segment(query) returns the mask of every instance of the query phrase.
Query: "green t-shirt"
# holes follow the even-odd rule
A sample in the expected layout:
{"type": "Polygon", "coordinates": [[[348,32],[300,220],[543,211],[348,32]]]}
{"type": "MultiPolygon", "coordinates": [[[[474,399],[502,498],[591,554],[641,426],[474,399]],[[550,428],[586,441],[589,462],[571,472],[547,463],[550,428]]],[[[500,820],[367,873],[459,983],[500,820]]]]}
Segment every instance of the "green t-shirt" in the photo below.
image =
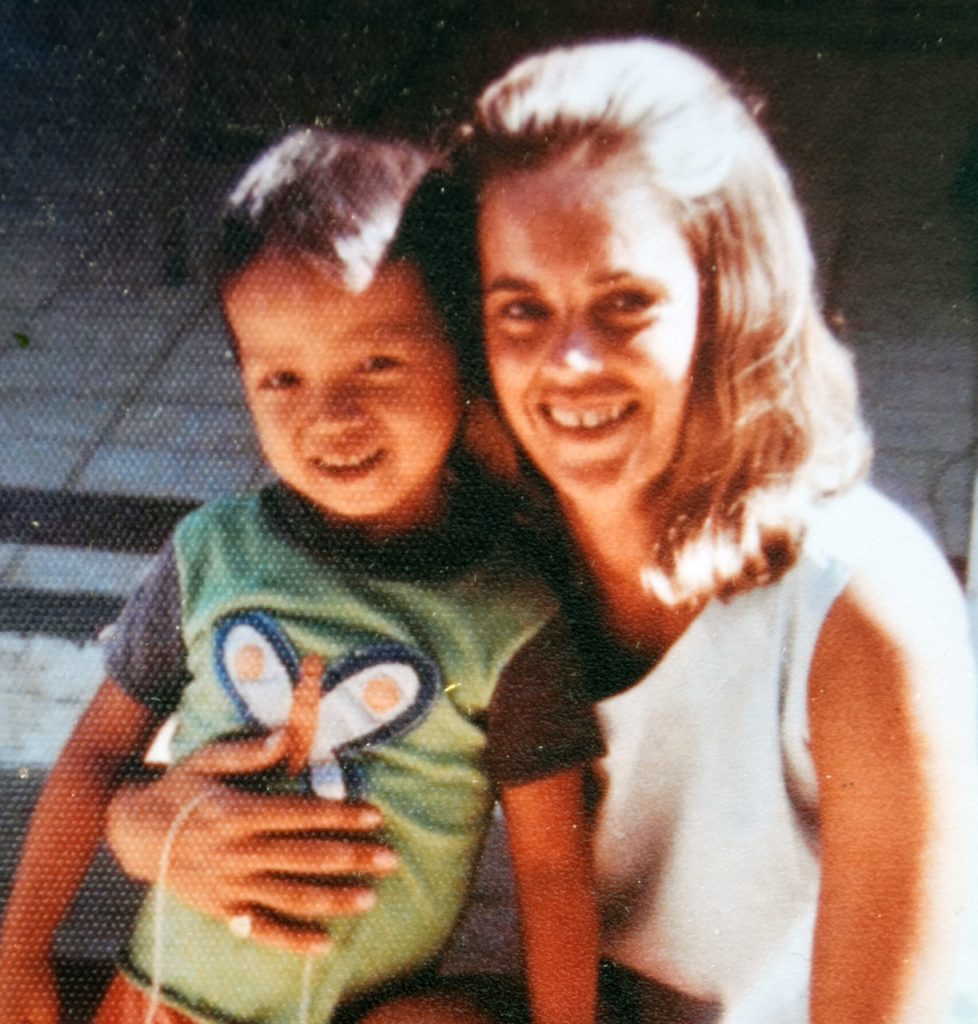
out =
{"type": "MultiPolygon", "coordinates": [[[[176,530],[169,559],[171,582],[179,594],[179,626],[189,680],[181,691],[174,751],[178,759],[218,737],[285,723],[300,658],[315,653],[326,663],[313,765],[297,782],[280,773],[261,783],[336,798],[363,798],[378,806],[384,817],[384,839],[399,852],[400,869],[377,884],[377,905],[364,917],[326,921],[334,946],[312,969],[311,1020],[326,1021],[338,1004],[437,960],[464,907],[495,795],[493,783],[522,781],[552,773],[595,755],[600,748],[589,712],[581,703],[575,663],[561,639],[555,602],[546,587],[524,569],[506,531],[495,537],[473,517],[460,525],[457,513],[443,529],[372,548],[350,532],[329,528],[292,493],[276,487],[259,494],[218,501],[192,514],[176,530]]],[[[156,920],[154,892],[141,910],[125,963],[132,977],[145,986],[152,981],[155,933],[161,934],[163,999],[202,1021],[294,1022],[302,990],[303,958],[232,935],[225,920],[207,916],[164,891],[162,919],[156,920]]],[[[109,658],[112,676],[126,687],[125,650],[139,647],[140,630],[124,629],[109,658]]],[[[147,632],[153,617],[132,612],[121,619],[147,632]]],[[[147,587],[156,597],[167,588],[159,571],[147,587]]],[[[145,593],[133,605],[153,606],[145,593]]]]}

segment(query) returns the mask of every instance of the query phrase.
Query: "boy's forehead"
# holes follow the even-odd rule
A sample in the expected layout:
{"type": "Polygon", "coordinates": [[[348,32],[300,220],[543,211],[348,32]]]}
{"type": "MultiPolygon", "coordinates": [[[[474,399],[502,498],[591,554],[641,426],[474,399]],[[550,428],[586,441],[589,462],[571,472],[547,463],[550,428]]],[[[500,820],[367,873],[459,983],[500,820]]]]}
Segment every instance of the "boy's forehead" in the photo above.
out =
{"type": "Polygon", "coordinates": [[[402,260],[386,262],[380,266],[370,282],[362,289],[351,289],[326,261],[297,254],[273,252],[261,254],[235,279],[225,293],[225,303],[243,306],[321,304],[325,306],[342,306],[352,310],[361,307],[365,310],[375,308],[414,310],[422,308],[432,312],[430,299],[421,274],[412,263],[402,260]]]}
{"type": "Polygon", "coordinates": [[[271,254],[253,262],[226,291],[224,301],[228,319],[241,351],[255,354],[285,347],[341,345],[346,349],[381,339],[402,339],[405,344],[445,342],[445,336],[418,272],[409,262],[387,262],[364,291],[352,292],[323,268],[305,259],[271,254]]]}

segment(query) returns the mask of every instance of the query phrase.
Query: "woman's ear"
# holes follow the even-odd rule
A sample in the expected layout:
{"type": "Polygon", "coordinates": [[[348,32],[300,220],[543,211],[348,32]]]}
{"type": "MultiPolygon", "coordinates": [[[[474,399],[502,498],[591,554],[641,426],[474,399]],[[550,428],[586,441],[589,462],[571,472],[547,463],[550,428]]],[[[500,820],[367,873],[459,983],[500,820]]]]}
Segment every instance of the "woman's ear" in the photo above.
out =
{"type": "Polygon", "coordinates": [[[465,400],[465,412],[461,430],[462,449],[477,461],[492,475],[507,485],[516,486],[521,480],[520,463],[516,444],[492,402],[484,396],[470,396],[465,400]]]}

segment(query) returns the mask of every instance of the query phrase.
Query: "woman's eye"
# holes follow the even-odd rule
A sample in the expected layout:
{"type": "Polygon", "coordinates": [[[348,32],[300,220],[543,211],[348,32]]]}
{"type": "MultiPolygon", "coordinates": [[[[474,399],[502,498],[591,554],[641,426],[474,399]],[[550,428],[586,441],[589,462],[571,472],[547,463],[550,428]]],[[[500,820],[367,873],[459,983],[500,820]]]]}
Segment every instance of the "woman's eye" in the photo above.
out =
{"type": "Polygon", "coordinates": [[[547,318],[549,311],[544,303],[532,300],[515,300],[504,305],[498,309],[497,316],[506,321],[523,322],[541,322],[547,318]]]}
{"type": "Polygon", "coordinates": [[[636,289],[617,292],[603,298],[597,305],[595,310],[599,318],[604,319],[626,318],[639,316],[648,312],[655,306],[657,301],[656,296],[646,291],[636,289]]]}
{"type": "Polygon", "coordinates": [[[514,339],[523,340],[534,339],[540,330],[544,328],[551,316],[551,310],[544,302],[530,298],[526,298],[486,305],[486,324],[490,331],[498,332],[502,336],[508,336],[514,339]]]}
{"type": "Polygon", "coordinates": [[[361,365],[361,371],[368,373],[380,373],[389,370],[395,369],[403,365],[402,361],[396,357],[392,356],[373,356],[366,360],[361,365]]]}
{"type": "Polygon", "coordinates": [[[283,390],[297,387],[301,383],[301,379],[299,375],[293,371],[277,371],[268,374],[263,377],[260,382],[260,387],[265,390],[283,390]]]}

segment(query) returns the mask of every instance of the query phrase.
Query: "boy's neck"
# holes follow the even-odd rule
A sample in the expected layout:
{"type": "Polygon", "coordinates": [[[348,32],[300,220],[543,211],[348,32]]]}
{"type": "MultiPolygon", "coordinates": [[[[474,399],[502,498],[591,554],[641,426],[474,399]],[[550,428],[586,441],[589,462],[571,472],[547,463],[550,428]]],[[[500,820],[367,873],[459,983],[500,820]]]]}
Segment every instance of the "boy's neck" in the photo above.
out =
{"type": "Polygon", "coordinates": [[[450,505],[449,489],[446,479],[421,502],[406,511],[392,510],[391,515],[360,519],[341,517],[322,507],[303,495],[298,495],[322,520],[326,526],[355,536],[368,544],[377,546],[408,539],[414,535],[431,532],[444,524],[448,520],[450,505]]]}

